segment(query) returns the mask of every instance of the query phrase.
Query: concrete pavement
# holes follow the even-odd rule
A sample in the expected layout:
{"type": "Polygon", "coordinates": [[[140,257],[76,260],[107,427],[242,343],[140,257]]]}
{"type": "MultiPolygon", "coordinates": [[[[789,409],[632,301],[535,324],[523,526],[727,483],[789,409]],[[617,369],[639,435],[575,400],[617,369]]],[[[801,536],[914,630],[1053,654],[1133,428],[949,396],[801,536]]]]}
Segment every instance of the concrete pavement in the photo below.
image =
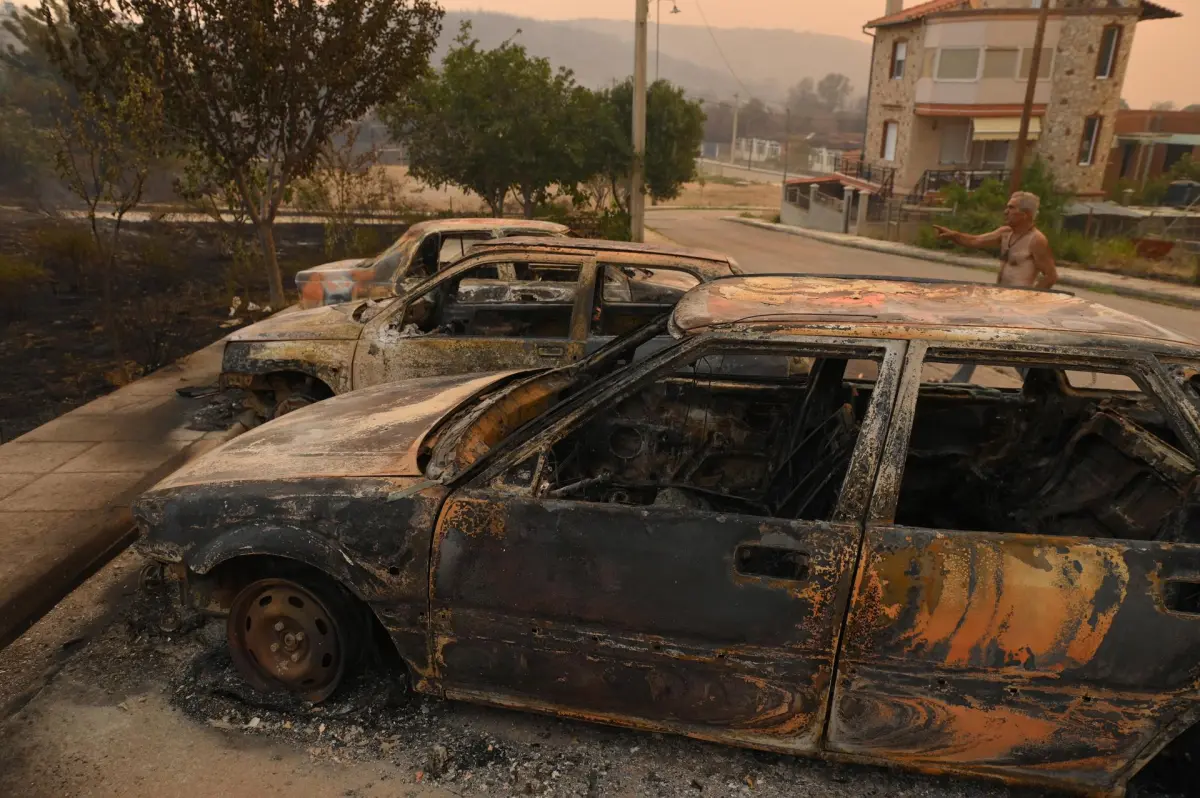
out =
{"type": "MultiPolygon", "coordinates": [[[[647,225],[679,245],[714,249],[730,254],[747,273],[795,272],[827,274],[868,274],[935,278],[977,282],[994,282],[993,275],[979,269],[909,257],[900,254],[849,248],[806,237],[785,234],[777,231],[723,221],[728,213],[663,209],[647,210],[647,225]]],[[[1200,311],[1153,302],[1103,291],[1071,288],[1076,295],[1145,318],[1200,342],[1200,311]]]]}
{"type": "Polygon", "coordinates": [[[0,544],[5,554],[0,560],[0,649],[8,644],[84,579],[133,540],[129,506],[134,497],[191,458],[219,444],[228,433],[190,430],[186,426],[203,401],[179,396],[177,388],[215,384],[219,371],[223,341],[219,341],[164,369],[72,411],[0,447],[0,544]]]}

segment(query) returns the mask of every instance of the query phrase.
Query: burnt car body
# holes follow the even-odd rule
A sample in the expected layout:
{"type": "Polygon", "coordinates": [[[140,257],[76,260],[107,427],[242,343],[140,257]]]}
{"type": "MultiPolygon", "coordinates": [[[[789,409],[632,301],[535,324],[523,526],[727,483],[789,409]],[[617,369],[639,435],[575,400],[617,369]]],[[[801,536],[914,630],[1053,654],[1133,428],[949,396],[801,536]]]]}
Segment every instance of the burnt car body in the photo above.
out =
{"type": "Polygon", "coordinates": [[[633,355],[666,321],[648,325],[577,363],[551,370],[446,376],[379,386],[330,400],[249,432],[169,477],[135,504],[142,550],[181,577],[185,603],[228,616],[234,659],[252,684],[321,699],[334,690],[358,645],[355,617],[391,644],[419,692],[772,750],[1118,795],[1147,760],[1200,719],[1199,345],[1145,321],[1065,294],[970,284],[853,278],[761,276],[720,279],[690,291],[669,317],[674,344],[639,360],[633,355]],[[959,363],[976,364],[984,377],[966,385],[944,380],[959,363]]]}
{"type": "Polygon", "coordinates": [[[688,289],[705,281],[739,272],[735,263],[725,255],[700,250],[582,239],[514,237],[477,246],[471,254],[411,289],[405,296],[355,302],[280,314],[230,334],[223,355],[221,386],[247,389],[256,417],[269,419],[339,393],[397,379],[568,364],[611,339],[671,308],[688,289]]]}
{"type": "Polygon", "coordinates": [[[311,308],[369,298],[380,298],[398,294],[467,254],[475,244],[497,238],[513,236],[541,236],[564,237],[570,232],[565,225],[546,221],[493,218],[454,218],[431,220],[414,224],[390,246],[375,257],[340,260],[299,271],[295,278],[301,308],[311,308]]]}

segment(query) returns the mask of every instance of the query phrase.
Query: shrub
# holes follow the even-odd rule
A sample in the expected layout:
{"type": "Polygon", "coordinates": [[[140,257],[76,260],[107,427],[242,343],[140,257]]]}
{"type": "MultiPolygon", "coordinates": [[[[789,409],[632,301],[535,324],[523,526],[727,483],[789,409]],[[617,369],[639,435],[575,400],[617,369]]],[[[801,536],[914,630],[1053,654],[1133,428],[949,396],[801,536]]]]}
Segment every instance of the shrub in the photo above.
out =
{"type": "Polygon", "coordinates": [[[1095,242],[1092,253],[1096,264],[1108,270],[1121,271],[1128,268],[1138,260],[1137,248],[1135,243],[1127,239],[1113,238],[1115,239],[1105,239],[1095,242]]]}
{"type": "Polygon", "coordinates": [[[69,291],[85,291],[91,288],[98,288],[98,277],[95,273],[99,258],[94,237],[84,224],[65,222],[54,222],[37,226],[32,232],[29,243],[34,262],[48,273],[69,291]]]}
{"type": "Polygon", "coordinates": [[[11,318],[21,315],[30,302],[31,297],[41,292],[51,277],[43,268],[18,256],[0,254],[0,310],[4,310],[0,316],[11,318]]]}
{"type": "Polygon", "coordinates": [[[1047,230],[1046,234],[1053,252],[1057,260],[1072,262],[1088,266],[1093,264],[1095,260],[1095,245],[1092,239],[1081,233],[1073,231],[1047,230]]]}

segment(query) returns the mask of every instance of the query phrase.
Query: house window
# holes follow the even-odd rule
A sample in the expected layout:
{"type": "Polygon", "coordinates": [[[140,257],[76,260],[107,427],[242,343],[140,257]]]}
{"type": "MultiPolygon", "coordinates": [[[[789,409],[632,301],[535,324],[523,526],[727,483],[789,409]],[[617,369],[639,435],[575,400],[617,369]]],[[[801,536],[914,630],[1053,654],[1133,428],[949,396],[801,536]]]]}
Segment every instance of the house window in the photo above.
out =
{"type": "MultiPolygon", "coordinates": [[[[1051,77],[1053,57],[1053,48],[1043,48],[1039,65],[1038,74],[1038,80],[1045,80],[1051,77]]],[[[1031,70],[1033,52],[1033,48],[1023,48],[1021,55],[1021,59],[1019,75],[1020,79],[1027,80],[1031,70]]]]}
{"type": "Polygon", "coordinates": [[[896,153],[898,136],[898,121],[888,121],[884,123],[883,140],[881,154],[882,159],[886,161],[894,161],[896,157],[896,153]]]}
{"type": "Polygon", "coordinates": [[[922,66],[920,78],[933,78],[935,73],[935,65],[938,52],[936,48],[925,48],[923,52],[922,66]]]}
{"type": "Polygon", "coordinates": [[[943,165],[953,165],[968,163],[968,150],[970,142],[970,121],[965,119],[958,120],[947,119],[940,122],[941,134],[939,153],[939,163],[943,165]]]}
{"type": "Polygon", "coordinates": [[[1117,24],[1104,27],[1102,36],[1095,74],[1097,78],[1106,79],[1112,77],[1115,71],[1118,57],[1121,37],[1121,28],[1117,24]]]}
{"type": "Polygon", "coordinates": [[[979,48],[944,48],[939,51],[939,56],[936,74],[937,80],[954,81],[972,81],[977,79],[979,70],[980,54],[979,48]]]}
{"type": "Polygon", "coordinates": [[[983,78],[1004,78],[1013,79],[1017,73],[1019,54],[1018,48],[988,48],[985,52],[983,78]]]}
{"type": "Polygon", "coordinates": [[[893,47],[890,76],[893,79],[902,79],[904,76],[907,57],[907,40],[900,40],[894,43],[893,47]]]}
{"type": "Polygon", "coordinates": [[[1102,116],[1091,116],[1085,120],[1079,154],[1079,165],[1092,165],[1096,156],[1098,143],[1102,126],[1102,116]]]}
{"type": "Polygon", "coordinates": [[[980,155],[980,162],[983,167],[988,168],[1004,168],[1007,164],[1010,145],[1010,141],[986,141],[980,142],[981,146],[980,155]]]}

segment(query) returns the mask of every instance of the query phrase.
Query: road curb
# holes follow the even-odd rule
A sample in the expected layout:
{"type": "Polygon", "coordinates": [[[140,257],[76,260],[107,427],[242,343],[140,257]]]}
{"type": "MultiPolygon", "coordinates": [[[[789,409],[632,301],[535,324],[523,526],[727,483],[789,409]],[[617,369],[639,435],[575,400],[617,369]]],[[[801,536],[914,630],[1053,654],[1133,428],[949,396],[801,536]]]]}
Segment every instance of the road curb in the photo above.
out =
{"type": "MultiPolygon", "coordinates": [[[[725,216],[722,220],[815,240],[834,245],[865,250],[996,273],[1000,270],[995,260],[952,254],[857,236],[815,230],[745,218],[725,216]]],[[[1106,274],[1102,276],[1069,267],[1059,267],[1059,284],[1079,288],[1192,309],[1200,309],[1200,289],[1180,285],[1160,284],[1150,280],[1106,274]]]]}
{"type": "Polygon", "coordinates": [[[191,460],[208,452],[246,430],[242,425],[236,424],[222,434],[198,439],[145,476],[100,513],[102,517],[80,524],[71,536],[77,542],[59,559],[45,563],[43,568],[23,574],[22,584],[0,601],[0,650],[17,639],[76,588],[128,547],[137,539],[130,507],[135,498],[191,460]]]}

